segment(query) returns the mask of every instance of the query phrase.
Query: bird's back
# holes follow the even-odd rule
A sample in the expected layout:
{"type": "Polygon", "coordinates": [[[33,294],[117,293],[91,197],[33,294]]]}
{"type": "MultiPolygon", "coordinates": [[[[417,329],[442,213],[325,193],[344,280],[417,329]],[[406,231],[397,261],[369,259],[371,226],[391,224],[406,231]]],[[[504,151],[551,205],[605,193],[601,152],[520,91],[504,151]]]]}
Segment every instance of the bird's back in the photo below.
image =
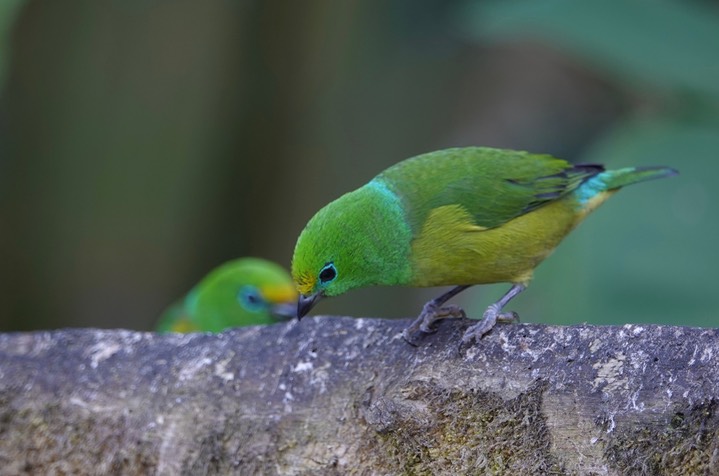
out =
{"type": "Polygon", "coordinates": [[[596,165],[584,165],[574,166],[566,161],[546,155],[532,154],[526,152],[477,147],[444,150],[421,155],[401,162],[381,173],[374,179],[384,183],[402,199],[409,224],[415,232],[421,231],[430,213],[438,208],[450,205],[459,205],[470,215],[474,225],[485,228],[497,227],[514,218],[561,198],[575,189],[585,180],[603,171],[603,167],[596,165]]]}

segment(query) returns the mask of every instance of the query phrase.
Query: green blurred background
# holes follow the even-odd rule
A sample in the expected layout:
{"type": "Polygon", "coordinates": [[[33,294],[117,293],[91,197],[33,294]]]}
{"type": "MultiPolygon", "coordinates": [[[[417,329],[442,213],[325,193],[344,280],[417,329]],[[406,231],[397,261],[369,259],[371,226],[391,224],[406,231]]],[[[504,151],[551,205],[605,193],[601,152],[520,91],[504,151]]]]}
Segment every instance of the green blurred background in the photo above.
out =
{"type": "MultiPolygon", "coordinates": [[[[719,7],[718,2],[641,0],[445,1],[435,0],[269,1],[39,1],[1,0],[0,5],[0,330],[18,330],[75,326],[150,329],[161,310],[222,261],[248,255],[267,257],[288,267],[296,237],[312,213],[331,200],[365,182],[382,169],[411,155],[452,146],[483,145],[546,152],[577,162],[601,162],[609,166],[670,165],[681,170],[680,177],[634,186],[617,195],[583,224],[536,273],[533,286],[513,303],[524,321],[568,324],[646,322],[715,326],[719,301],[716,285],[719,188],[719,7]]],[[[412,317],[439,290],[372,288],[320,303],[315,313],[363,316],[412,317]]],[[[468,290],[459,300],[475,318],[508,287],[504,284],[468,290]]]]}

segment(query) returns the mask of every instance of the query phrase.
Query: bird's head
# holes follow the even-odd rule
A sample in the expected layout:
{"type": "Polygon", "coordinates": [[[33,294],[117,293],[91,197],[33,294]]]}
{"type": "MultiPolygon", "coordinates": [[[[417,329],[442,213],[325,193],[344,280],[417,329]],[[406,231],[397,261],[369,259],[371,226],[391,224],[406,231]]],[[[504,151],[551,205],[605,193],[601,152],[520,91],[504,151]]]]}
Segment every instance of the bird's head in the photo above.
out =
{"type": "Polygon", "coordinates": [[[349,227],[342,226],[342,217],[346,215],[346,211],[340,210],[342,203],[338,200],[325,207],[312,218],[299,237],[296,245],[292,262],[292,274],[299,296],[297,311],[298,318],[302,318],[321,298],[340,295],[354,288],[362,286],[371,279],[370,275],[362,273],[356,258],[365,252],[361,239],[350,231],[349,227]]]}
{"type": "Polygon", "coordinates": [[[297,292],[289,274],[281,266],[266,260],[255,258],[243,258],[226,263],[214,270],[202,280],[188,298],[193,314],[206,325],[219,330],[223,328],[247,325],[266,324],[293,317],[295,313],[297,292]]]}
{"type": "Polygon", "coordinates": [[[394,203],[388,203],[382,193],[368,185],[341,197],[320,210],[308,223],[298,238],[292,262],[292,275],[299,294],[297,314],[299,320],[322,298],[340,295],[352,289],[374,285],[401,284],[409,272],[409,229],[405,222],[400,208],[394,203]]]}
{"type": "Polygon", "coordinates": [[[244,312],[256,314],[269,314],[274,320],[285,320],[295,316],[295,305],[298,295],[293,283],[266,283],[248,284],[242,285],[236,295],[237,302],[244,312]]]}

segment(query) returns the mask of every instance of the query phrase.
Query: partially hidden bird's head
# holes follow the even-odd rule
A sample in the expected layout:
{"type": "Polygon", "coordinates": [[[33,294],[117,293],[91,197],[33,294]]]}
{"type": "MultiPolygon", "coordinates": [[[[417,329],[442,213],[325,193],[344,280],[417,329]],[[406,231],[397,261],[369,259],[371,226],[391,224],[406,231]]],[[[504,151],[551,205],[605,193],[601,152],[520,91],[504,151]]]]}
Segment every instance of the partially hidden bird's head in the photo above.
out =
{"type": "Polygon", "coordinates": [[[297,294],[285,269],[273,262],[258,258],[241,258],[222,265],[206,277],[198,286],[200,293],[198,305],[215,308],[219,312],[225,312],[239,321],[245,316],[260,316],[268,320],[286,318],[294,314],[289,308],[289,303],[297,299],[297,294]]]}
{"type": "Polygon", "coordinates": [[[375,179],[359,189],[344,195],[318,211],[308,223],[297,240],[292,262],[292,275],[299,294],[297,316],[300,320],[316,303],[320,298],[340,295],[352,289],[366,286],[402,284],[409,275],[409,240],[410,231],[405,219],[401,203],[394,193],[383,183],[375,179]]]}
{"type": "Polygon", "coordinates": [[[248,325],[267,324],[292,317],[295,313],[294,304],[297,294],[291,279],[286,270],[272,262],[257,258],[241,258],[224,264],[209,273],[188,295],[185,302],[187,310],[200,329],[217,332],[225,328],[248,325]]]}

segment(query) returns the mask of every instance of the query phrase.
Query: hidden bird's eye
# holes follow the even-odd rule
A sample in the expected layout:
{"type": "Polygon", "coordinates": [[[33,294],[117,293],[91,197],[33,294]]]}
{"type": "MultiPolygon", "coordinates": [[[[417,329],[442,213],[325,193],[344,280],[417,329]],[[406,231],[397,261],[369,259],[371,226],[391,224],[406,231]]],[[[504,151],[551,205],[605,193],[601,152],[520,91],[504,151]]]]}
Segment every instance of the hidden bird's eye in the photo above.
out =
{"type": "Polygon", "coordinates": [[[246,309],[250,311],[257,311],[261,310],[264,306],[264,301],[261,296],[257,288],[253,286],[243,286],[240,290],[238,294],[238,300],[242,306],[246,309]]]}
{"type": "Polygon", "coordinates": [[[325,284],[335,279],[337,274],[336,268],[333,263],[329,263],[324,266],[320,272],[319,277],[321,284],[325,284]]]}

